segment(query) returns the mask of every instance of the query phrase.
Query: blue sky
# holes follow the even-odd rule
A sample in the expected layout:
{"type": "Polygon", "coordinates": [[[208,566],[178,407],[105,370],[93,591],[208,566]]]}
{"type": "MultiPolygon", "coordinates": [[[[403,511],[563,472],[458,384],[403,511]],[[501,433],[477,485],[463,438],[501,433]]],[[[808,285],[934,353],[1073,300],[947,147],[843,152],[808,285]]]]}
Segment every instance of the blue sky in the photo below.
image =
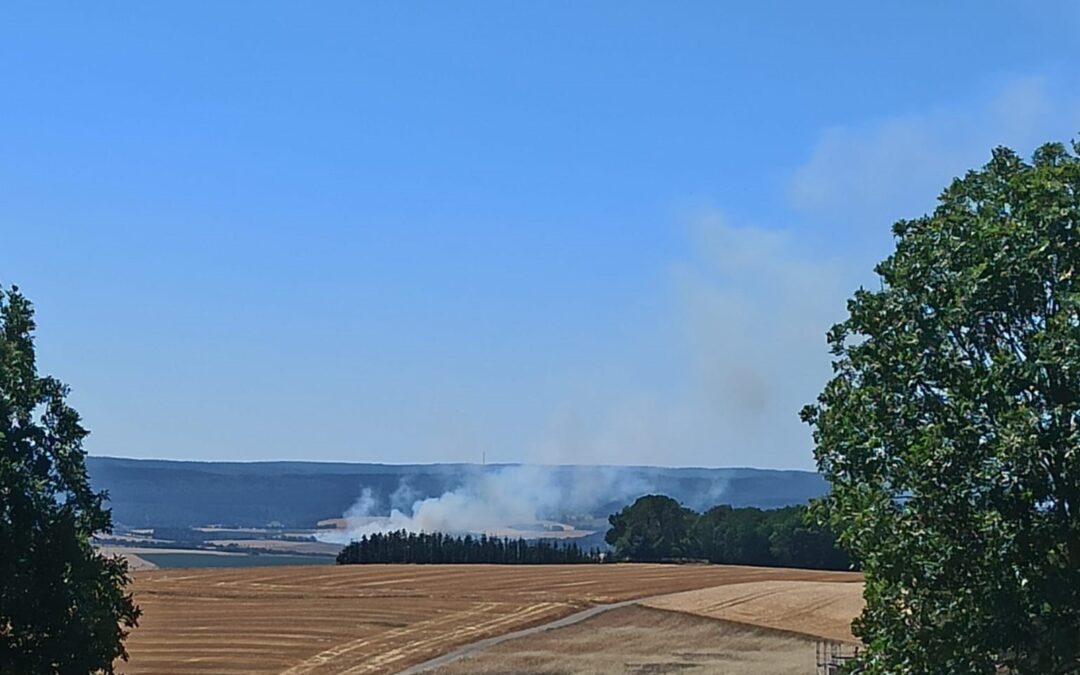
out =
{"type": "Polygon", "coordinates": [[[6,4],[0,14],[0,284],[18,283],[37,305],[41,369],[65,379],[92,435],[86,444],[92,454],[197,459],[310,459],[358,461],[514,461],[810,468],[810,437],[796,417],[830,374],[823,332],[843,315],[844,301],[889,250],[891,221],[924,212],[950,177],[983,163],[994,144],[1009,144],[1026,154],[1044,140],[1068,140],[1080,133],[1080,12],[1074,3],[673,3],[611,2],[486,3],[257,3],[6,4]]]}

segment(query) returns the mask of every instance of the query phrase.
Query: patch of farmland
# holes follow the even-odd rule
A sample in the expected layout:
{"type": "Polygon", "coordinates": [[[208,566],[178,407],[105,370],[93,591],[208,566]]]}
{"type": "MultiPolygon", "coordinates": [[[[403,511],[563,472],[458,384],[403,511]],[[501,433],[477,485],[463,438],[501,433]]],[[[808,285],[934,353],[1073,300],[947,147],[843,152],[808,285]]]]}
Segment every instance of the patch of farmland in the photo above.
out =
{"type": "Polygon", "coordinates": [[[139,553],[138,557],[160,569],[183,568],[218,568],[317,565],[329,565],[335,562],[334,558],[326,556],[306,555],[272,554],[258,555],[254,554],[208,555],[204,551],[161,552],[139,553]]]}
{"type": "Polygon", "coordinates": [[[128,559],[130,569],[134,571],[159,568],[246,567],[296,565],[327,565],[335,562],[335,557],[326,555],[287,554],[287,549],[279,553],[274,552],[257,554],[240,551],[226,551],[186,548],[135,547],[107,545],[97,547],[99,551],[106,555],[120,555],[128,559]]]}
{"type": "Polygon", "coordinates": [[[238,549],[247,549],[311,555],[336,556],[342,550],[342,545],[315,541],[297,541],[285,539],[220,539],[207,541],[208,545],[223,547],[230,547],[238,549]]]}
{"type": "Polygon", "coordinates": [[[860,578],[850,573],[721,566],[619,565],[515,566],[453,565],[373,565],[224,569],[159,570],[135,573],[134,593],[145,614],[127,644],[132,659],[121,670],[132,675],[151,673],[197,674],[240,673],[277,673],[281,675],[391,673],[475,641],[561,618],[591,605],[732,584],[779,580],[821,582],[840,585],[860,578]]]}
{"type": "Polygon", "coordinates": [[[729,585],[669,595],[643,602],[645,606],[804,634],[844,642],[856,642],[850,630],[851,620],[861,612],[864,604],[861,583],[840,584],[825,582],[797,581],[777,579],[729,585]]]}
{"type": "Polygon", "coordinates": [[[539,636],[510,641],[424,672],[431,675],[490,675],[512,673],[543,675],[619,673],[678,673],[682,675],[742,675],[748,673],[767,673],[771,675],[813,675],[816,671],[815,642],[810,639],[759,628],[637,606],[628,606],[593,617],[577,625],[544,632],[539,636]]]}
{"type": "Polygon", "coordinates": [[[138,555],[158,553],[182,553],[195,554],[209,556],[237,556],[242,554],[230,552],[192,549],[187,548],[152,547],[138,546],[126,546],[104,545],[97,547],[100,552],[106,555],[120,555],[124,556],[133,555],[138,555]]]}

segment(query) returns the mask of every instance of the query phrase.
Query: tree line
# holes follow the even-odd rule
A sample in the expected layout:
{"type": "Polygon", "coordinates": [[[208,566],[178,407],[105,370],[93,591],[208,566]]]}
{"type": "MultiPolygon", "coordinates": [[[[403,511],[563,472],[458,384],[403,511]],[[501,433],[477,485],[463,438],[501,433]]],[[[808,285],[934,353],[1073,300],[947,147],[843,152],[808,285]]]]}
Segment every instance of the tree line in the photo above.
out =
{"type": "Polygon", "coordinates": [[[598,549],[583,550],[575,543],[555,543],[545,540],[530,540],[468,535],[457,536],[440,533],[420,533],[399,531],[366,535],[346,546],[337,557],[338,564],[396,563],[431,564],[475,563],[498,564],[570,564],[600,562],[603,557],[598,549]]]}
{"type": "Polygon", "coordinates": [[[681,505],[671,497],[649,494],[609,518],[611,527],[604,540],[614,548],[614,559],[647,562],[695,559],[714,563],[844,570],[851,568],[848,556],[837,546],[835,538],[827,529],[808,522],[804,505],[768,510],[720,505],[700,514],[681,505]]]}
{"type": "Polygon", "coordinates": [[[431,564],[476,563],[499,564],[556,564],[595,563],[614,560],[640,562],[700,560],[714,563],[844,570],[850,568],[848,557],[837,546],[832,534],[818,526],[807,524],[805,507],[800,506],[769,510],[721,505],[699,514],[667,496],[648,495],[610,517],[611,528],[605,539],[614,552],[583,549],[573,542],[559,542],[466,535],[398,531],[366,535],[346,546],[337,557],[338,564],[395,563],[431,564]]]}

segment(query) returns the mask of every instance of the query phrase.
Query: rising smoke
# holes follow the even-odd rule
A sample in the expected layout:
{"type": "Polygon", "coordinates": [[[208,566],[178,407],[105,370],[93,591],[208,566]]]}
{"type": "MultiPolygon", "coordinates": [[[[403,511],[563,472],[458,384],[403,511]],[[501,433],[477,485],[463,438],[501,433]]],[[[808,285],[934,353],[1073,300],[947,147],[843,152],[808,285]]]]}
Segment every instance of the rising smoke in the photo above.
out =
{"type": "MultiPolygon", "coordinates": [[[[586,517],[606,508],[619,508],[639,496],[655,491],[655,486],[632,470],[622,467],[513,465],[496,467],[474,467],[465,477],[461,485],[438,496],[419,498],[405,479],[389,497],[391,508],[389,515],[378,511],[380,496],[365,488],[356,502],[344,515],[347,525],[343,530],[320,533],[320,539],[341,543],[374,533],[393,531],[461,533],[503,533],[507,527],[524,525],[549,519],[562,520],[586,517]]],[[[723,486],[716,486],[717,497],[723,486]]]]}

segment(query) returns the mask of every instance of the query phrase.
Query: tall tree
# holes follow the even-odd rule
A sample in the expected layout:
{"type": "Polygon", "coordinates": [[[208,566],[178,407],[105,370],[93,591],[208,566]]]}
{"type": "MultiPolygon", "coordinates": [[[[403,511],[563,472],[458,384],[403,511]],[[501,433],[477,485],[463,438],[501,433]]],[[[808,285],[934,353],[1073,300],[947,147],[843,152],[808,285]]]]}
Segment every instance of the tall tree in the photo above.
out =
{"type": "Polygon", "coordinates": [[[67,387],[54,378],[38,376],[35,359],[33,310],[29,301],[14,286],[6,293],[0,288],[0,673],[112,673],[115,659],[128,658],[122,642],[140,614],[125,587],[129,580],[126,561],[99,555],[90,544],[92,534],[111,530],[111,513],[103,506],[107,495],[91,491],[86,470],[82,442],[88,432],[81,425],[78,413],[66,404],[67,387]]]}
{"type": "Polygon", "coordinates": [[[831,527],[864,568],[866,608],[853,627],[868,647],[855,670],[867,673],[1080,673],[1080,161],[1060,143],[1041,146],[1030,163],[1000,147],[986,166],[951,182],[932,214],[894,225],[896,251],[877,267],[881,289],[858,291],[848,303],[849,318],[829,331],[835,374],[815,404],[804,409],[802,418],[814,427],[817,465],[833,485],[821,508],[831,527]]]}
{"type": "Polygon", "coordinates": [[[670,497],[662,495],[648,495],[639,498],[631,505],[608,518],[611,527],[605,536],[605,541],[614,547],[616,557],[642,561],[655,561],[667,558],[677,558],[695,554],[693,543],[689,531],[698,515],[670,497]]]}

